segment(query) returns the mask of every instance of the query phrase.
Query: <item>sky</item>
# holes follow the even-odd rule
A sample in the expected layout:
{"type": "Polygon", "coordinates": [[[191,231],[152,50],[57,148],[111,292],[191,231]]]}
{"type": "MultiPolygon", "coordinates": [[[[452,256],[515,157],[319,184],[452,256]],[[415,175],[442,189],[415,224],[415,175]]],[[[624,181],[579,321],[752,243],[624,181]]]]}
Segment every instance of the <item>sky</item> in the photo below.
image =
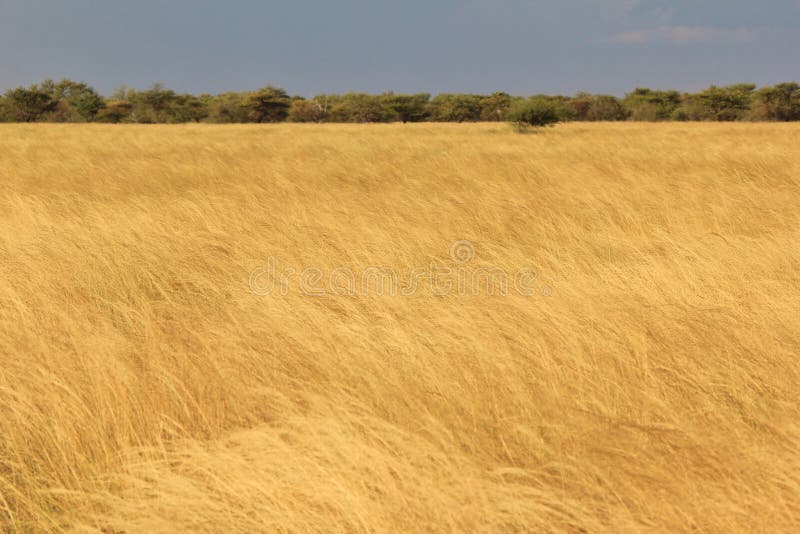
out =
{"type": "Polygon", "coordinates": [[[178,92],[213,93],[254,89],[271,84],[302,96],[337,92],[508,92],[514,94],[573,94],[580,91],[621,95],[637,86],[692,91],[713,85],[749,82],[762,85],[800,79],[800,0],[280,0],[0,0],[0,91],[54,77],[86,81],[107,96],[122,84],[144,90],[157,81],[178,92]]]}

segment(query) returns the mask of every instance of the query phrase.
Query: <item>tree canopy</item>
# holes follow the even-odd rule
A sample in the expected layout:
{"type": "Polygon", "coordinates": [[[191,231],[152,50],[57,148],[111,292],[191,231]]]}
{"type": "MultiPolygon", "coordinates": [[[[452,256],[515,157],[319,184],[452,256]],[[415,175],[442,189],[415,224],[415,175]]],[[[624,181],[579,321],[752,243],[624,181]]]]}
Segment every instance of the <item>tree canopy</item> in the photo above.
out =
{"type": "Polygon", "coordinates": [[[546,108],[554,113],[559,121],[744,121],[800,121],[800,84],[789,82],[759,88],[747,83],[725,86],[711,86],[697,94],[638,87],[623,97],[582,92],[573,96],[555,95],[515,96],[502,92],[487,94],[397,94],[393,92],[370,94],[355,92],[339,95],[325,94],[307,98],[291,95],[281,88],[269,85],[255,91],[197,95],[179,93],[158,83],[143,91],[123,86],[109,96],[103,97],[87,83],[65,79],[57,82],[49,79],[35,85],[13,88],[0,95],[0,122],[62,122],[165,123],[205,122],[214,123],[339,122],[363,123],[372,122],[460,122],[516,120],[524,108],[531,114],[533,107],[546,108]]]}

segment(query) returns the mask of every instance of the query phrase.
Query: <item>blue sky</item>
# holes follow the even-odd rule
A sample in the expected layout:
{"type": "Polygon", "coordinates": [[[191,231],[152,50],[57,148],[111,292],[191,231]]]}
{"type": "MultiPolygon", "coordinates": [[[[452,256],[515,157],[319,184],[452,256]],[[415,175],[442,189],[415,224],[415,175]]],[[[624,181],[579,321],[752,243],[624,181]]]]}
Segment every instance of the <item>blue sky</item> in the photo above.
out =
{"type": "Polygon", "coordinates": [[[343,0],[335,1],[285,0],[280,2],[247,0],[0,0],[0,91],[45,79],[67,77],[87,81],[106,95],[122,84],[142,89],[158,81],[177,91],[214,93],[276,84],[298,95],[351,91],[448,92],[574,93],[582,90],[620,95],[637,86],[694,90],[713,84],[748,82],[763,84],[800,79],[800,0],[493,0],[343,0]]]}

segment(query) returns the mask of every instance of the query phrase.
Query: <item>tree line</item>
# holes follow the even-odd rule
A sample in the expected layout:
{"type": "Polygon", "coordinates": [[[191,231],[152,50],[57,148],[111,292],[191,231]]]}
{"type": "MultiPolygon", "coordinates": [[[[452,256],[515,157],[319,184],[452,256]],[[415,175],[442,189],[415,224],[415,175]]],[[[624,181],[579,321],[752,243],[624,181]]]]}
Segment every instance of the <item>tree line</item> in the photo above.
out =
{"type": "Polygon", "coordinates": [[[64,79],[60,81],[47,80],[35,85],[7,90],[0,98],[0,122],[184,123],[191,122],[225,123],[324,122],[358,123],[381,122],[464,122],[508,120],[521,103],[543,104],[556,115],[559,121],[800,121],[800,84],[791,82],[757,88],[756,84],[740,84],[721,87],[712,86],[698,93],[689,93],[638,88],[621,98],[582,92],[572,96],[536,95],[522,98],[499,91],[490,95],[468,94],[373,94],[357,93],[320,95],[309,98],[290,95],[281,88],[270,86],[254,91],[196,95],[178,93],[158,83],[145,91],[122,87],[109,97],[103,97],[87,83],[64,79]]]}

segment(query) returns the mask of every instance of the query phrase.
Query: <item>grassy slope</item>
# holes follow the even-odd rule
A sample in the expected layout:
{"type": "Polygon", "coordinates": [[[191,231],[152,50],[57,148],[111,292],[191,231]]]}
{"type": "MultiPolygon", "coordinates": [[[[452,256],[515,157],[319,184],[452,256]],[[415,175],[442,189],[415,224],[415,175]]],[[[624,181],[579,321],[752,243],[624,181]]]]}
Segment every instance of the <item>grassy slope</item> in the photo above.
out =
{"type": "Polygon", "coordinates": [[[0,126],[0,531],[86,528],[133,532],[283,529],[340,531],[395,530],[622,529],[787,530],[800,527],[800,295],[800,129],[797,125],[570,124],[536,135],[516,135],[501,125],[298,126],[0,126]],[[248,275],[271,255],[283,266],[362,269],[375,265],[399,270],[450,264],[449,246],[461,238],[475,243],[474,266],[535,267],[537,289],[552,288],[552,296],[435,295],[422,289],[412,296],[303,296],[295,286],[286,295],[258,296],[248,290],[248,275]]]}

